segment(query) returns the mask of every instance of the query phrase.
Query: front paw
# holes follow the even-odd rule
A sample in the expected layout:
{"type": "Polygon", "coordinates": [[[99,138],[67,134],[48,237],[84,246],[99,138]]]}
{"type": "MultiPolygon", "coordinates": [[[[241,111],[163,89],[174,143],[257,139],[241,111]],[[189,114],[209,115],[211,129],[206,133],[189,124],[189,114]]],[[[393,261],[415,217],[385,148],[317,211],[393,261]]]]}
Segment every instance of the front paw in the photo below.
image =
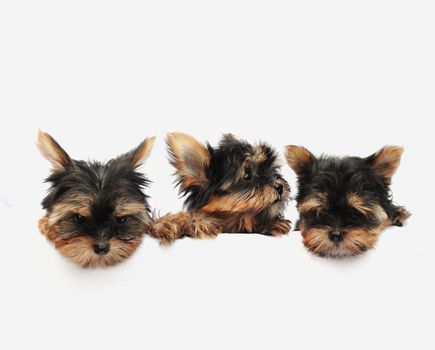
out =
{"type": "Polygon", "coordinates": [[[291,223],[289,220],[281,219],[283,220],[278,220],[265,227],[265,229],[263,233],[270,236],[276,237],[285,235],[289,233],[291,229],[291,223]]]}
{"type": "Polygon", "coordinates": [[[396,212],[392,219],[392,225],[395,226],[402,227],[406,221],[411,215],[411,213],[407,211],[405,207],[396,207],[396,212]]]}
{"type": "Polygon", "coordinates": [[[194,220],[191,224],[188,234],[191,238],[202,239],[213,239],[217,237],[222,231],[220,226],[215,222],[204,219],[200,220],[194,220]]]}
{"type": "Polygon", "coordinates": [[[149,229],[149,234],[153,237],[159,240],[161,245],[169,245],[179,238],[180,234],[180,230],[179,226],[175,223],[170,221],[161,220],[151,225],[149,229]]]}

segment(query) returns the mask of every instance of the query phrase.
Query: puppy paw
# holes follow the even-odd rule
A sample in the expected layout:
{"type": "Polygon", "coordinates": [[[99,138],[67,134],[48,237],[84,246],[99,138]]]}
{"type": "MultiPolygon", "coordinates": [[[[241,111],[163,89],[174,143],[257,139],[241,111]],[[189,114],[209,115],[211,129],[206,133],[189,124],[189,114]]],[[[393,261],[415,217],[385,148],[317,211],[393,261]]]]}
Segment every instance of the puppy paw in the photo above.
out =
{"type": "Polygon", "coordinates": [[[188,214],[184,212],[180,212],[175,214],[168,214],[164,216],[159,218],[155,218],[149,228],[148,233],[153,237],[159,240],[161,245],[168,245],[172,243],[176,240],[181,238],[185,236],[185,231],[188,219],[188,214]]]}
{"type": "Polygon", "coordinates": [[[405,207],[399,206],[401,207],[396,207],[396,212],[392,219],[392,225],[395,226],[402,227],[406,221],[411,215],[411,213],[407,211],[405,207]]]}
{"type": "Polygon", "coordinates": [[[216,238],[218,234],[222,232],[220,226],[215,222],[210,220],[204,219],[199,220],[194,220],[192,221],[188,231],[188,236],[192,238],[201,239],[212,239],[216,238]]]}
{"type": "Polygon", "coordinates": [[[173,243],[179,236],[179,228],[177,224],[173,222],[169,221],[165,221],[161,220],[161,221],[154,223],[149,229],[149,234],[153,237],[158,239],[161,245],[169,245],[173,243]]]}

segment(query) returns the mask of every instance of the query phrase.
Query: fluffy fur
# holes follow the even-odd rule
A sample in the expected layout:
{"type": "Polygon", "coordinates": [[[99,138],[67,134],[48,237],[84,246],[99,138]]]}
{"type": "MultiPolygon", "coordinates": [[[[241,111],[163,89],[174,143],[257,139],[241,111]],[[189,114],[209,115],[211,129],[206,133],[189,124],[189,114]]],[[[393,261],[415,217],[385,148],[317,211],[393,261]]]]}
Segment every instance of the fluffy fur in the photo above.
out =
{"type": "Polygon", "coordinates": [[[60,253],[82,267],[103,267],[117,264],[131,256],[140,244],[150,222],[149,208],[146,195],[142,191],[148,184],[147,178],[136,169],[143,164],[150,154],[155,138],[146,139],[135,149],[106,163],[73,160],[50,135],[39,131],[38,146],[42,154],[52,165],[52,174],[45,180],[51,184],[48,195],[41,201],[46,213],[39,223],[40,230],[55,246],[60,253]]]}
{"type": "Polygon", "coordinates": [[[181,193],[186,197],[185,201],[186,211],[169,215],[156,219],[150,230],[151,234],[166,244],[187,236],[194,238],[212,238],[223,232],[257,233],[273,236],[278,236],[289,233],[291,223],[282,216],[289,198],[290,187],[280,174],[275,151],[267,144],[252,145],[231,135],[225,135],[216,148],[202,144],[189,135],[178,133],[168,134],[167,141],[171,163],[176,169],[177,182],[181,193]]]}
{"type": "Polygon", "coordinates": [[[301,230],[305,246],[312,252],[320,256],[335,258],[340,258],[358,255],[374,247],[381,232],[390,225],[401,226],[410,215],[405,208],[393,204],[390,192],[391,179],[399,166],[403,149],[399,147],[389,146],[366,158],[350,157],[341,158],[328,156],[322,156],[317,158],[305,148],[296,146],[288,146],[286,150],[286,158],[290,166],[297,174],[299,188],[297,196],[297,205],[300,215],[300,220],[297,228],[301,230]]]}

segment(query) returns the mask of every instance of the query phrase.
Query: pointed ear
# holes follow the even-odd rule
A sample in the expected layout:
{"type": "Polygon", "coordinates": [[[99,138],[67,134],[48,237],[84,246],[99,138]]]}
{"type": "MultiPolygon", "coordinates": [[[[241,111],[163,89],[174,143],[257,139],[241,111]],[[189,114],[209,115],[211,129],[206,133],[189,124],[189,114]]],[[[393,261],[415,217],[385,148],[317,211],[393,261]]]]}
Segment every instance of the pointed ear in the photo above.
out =
{"type": "Polygon", "coordinates": [[[390,184],[393,174],[394,175],[400,164],[401,157],[404,151],[403,147],[393,146],[386,146],[376,153],[371,156],[367,158],[368,163],[371,165],[376,175],[382,177],[390,184]]]}
{"type": "Polygon", "coordinates": [[[206,169],[210,162],[211,155],[208,148],[189,135],[182,133],[170,133],[167,137],[167,143],[170,155],[170,163],[176,168],[182,190],[186,190],[195,185],[203,186],[207,182],[206,169]]]}
{"type": "Polygon", "coordinates": [[[140,145],[128,153],[128,157],[130,158],[131,165],[135,168],[139,167],[140,166],[145,163],[145,161],[149,158],[150,154],[155,142],[155,137],[149,137],[151,138],[146,138],[140,145]]]}
{"type": "Polygon", "coordinates": [[[294,170],[297,175],[299,175],[303,169],[311,165],[315,160],[314,155],[305,148],[300,146],[291,145],[286,147],[285,155],[288,163],[290,167],[294,170]]]}
{"type": "Polygon", "coordinates": [[[38,135],[38,140],[37,145],[41,153],[52,165],[54,172],[64,171],[68,166],[72,164],[71,158],[69,156],[57,142],[50,135],[39,130],[38,135]]]}

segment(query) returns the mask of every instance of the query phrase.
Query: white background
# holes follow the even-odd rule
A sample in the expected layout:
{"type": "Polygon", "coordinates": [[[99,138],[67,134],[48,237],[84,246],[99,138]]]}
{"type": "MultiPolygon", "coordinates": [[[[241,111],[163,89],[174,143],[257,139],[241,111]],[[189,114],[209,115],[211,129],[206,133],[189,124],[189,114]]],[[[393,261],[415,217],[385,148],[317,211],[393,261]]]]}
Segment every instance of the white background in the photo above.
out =
{"type": "MultiPolygon", "coordinates": [[[[434,349],[434,275],[433,154],[435,143],[429,121],[435,117],[434,1],[409,0],[307,1],[164,1],[36,1],[4,0],[0,2],[0,150],[1,154],[0,191],[1,238],[0,273],[0,349],[361,349],[434,349]],[[148,237],[135,256],[125,264],[108,270],[82,270],[63,259],[37,230],[37,219],[43,215],[40,205],[48,187],[42,182],[49,172],[49,164],[39,154],[35,146],[38,127],[51,133],[74,158],[107,160],[134,147],[146,136],[156,135],[158,140],[144,171],[154,182],[148,191],[152,207],[163,212],[180,210],[182,202],[174,189],[164,144],[165,131],[184,131],[215,144],[223,132],[232,132],[251,141],[266,139],[281,151],[286,144],[303,144],[314,153],[367,156],[386,144],[403,145],[407,149],[393,184],[395,202],[406,205],[413,215],[406,228],[391,228],[382,235],[377,249],[356,260],[332,261],[313,257],[304,249],[298,231],[279,240],[255,235],[223,235],[214,241],[183,240],[166,249],[148,237]]],[[[285,165],[282,171],[296,193],[294,173],[285,165]]],[[[286,215],[295,223],[297,216],[293,202],[286,215]]]]}

